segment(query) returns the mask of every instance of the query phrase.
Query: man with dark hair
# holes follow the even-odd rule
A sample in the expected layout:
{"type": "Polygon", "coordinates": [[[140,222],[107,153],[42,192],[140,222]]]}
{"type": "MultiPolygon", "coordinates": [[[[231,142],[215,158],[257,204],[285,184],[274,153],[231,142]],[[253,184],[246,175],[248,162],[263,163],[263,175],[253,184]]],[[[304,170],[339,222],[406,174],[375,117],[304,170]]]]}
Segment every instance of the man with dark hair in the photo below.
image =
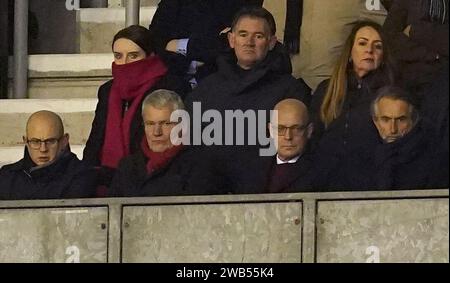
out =
{"type": "Polygon", "coordinates": [[[30,116],[27,123],[26,130],[23,140],[26,145],[25,148],[24,158],[13,164],[3,166],[0,170],[0,200],[41,199],[74,198],[93,197],[95,194],[95,172],[86,166],[70,151],[69,144],[69,135],[65,133],[61,118],[55,113],[48,111],[38,111],[30,116]]]}
{"type": "Polygon", "coordinates": [[[245,6],[262,6],[262,0],[211,0],[207,1],[199,0],[163,0],[158,4],[158,8],[153,18],[149,29],[154,35],[157,53],[164,58],[169,68],[189,81],[193,87],[205,77],[215,71],[215,62],[217,57],[222,51],[227,49],[226,38],[226,34],[233,18],[233,15],[241,8],[245,6]]]}
{"type": "MultiPolygon", "coordinates": [[[[273,17],[266,9],[259,7],[243,8],[234,19],[228,39],[232,51],[219,57],[217,61],[218,71],[206,78],[186,99],[186,107],[192,114],[194,103],[201,103],[201,110],[204,114],[208,109],[218,111],[224,118],[229,111],[241,111],[247,113],[267,114],[265,119],[270,118],[269,112],[280,101],[286,98],[295,98],[308,105],[310,98],[309,88],[302,82],[291,76],[291,66],[289,56],[278,42],[275,35],[276,29],[273,17]]],[[[211,170],[216,170],[216,175],[221,178],[221,182],[228,191],[235,193],[258,193],[263,192],[264,188],[259,187],[250,176],[256,173],[249,164],[256,164],[259,157],[258,150],[261,144],[250,145],[247,133],[245,133],[245,144],[238,146],[220,146],[216,144],[205,149],[207,159],[214,160],[211,170]]],[[[259,125],[249,123],[251,119],[246,119],[239,125],[250,131],[254,129],[259,125]]],[[[240,134],[233,129],[234,138],[240,134]]],[[[225,136],[223,140],[229,141],[230,137],[225,136]]]]}
{"type": "Polygon", "coordinates": [[[329,184],[330,188],[335,189],[367,190],[376,189],[382,190],[397,189],[414,189],[443,188],[448,187],[448,168],[443,161],[441,149],[437,146],[439,142],[433,125],[420,117],[415,97],[399,87],[386,86],[379,90],[376,98],[371,105],[372,120],[375,127],[374,132],[379,143],[373,148],[362,145],[349,156],[342,167],[338,169],[336,173],[340,178],[340,184],[329,184]],[[441,174],[445,170],[446,174],[441,174]]]}

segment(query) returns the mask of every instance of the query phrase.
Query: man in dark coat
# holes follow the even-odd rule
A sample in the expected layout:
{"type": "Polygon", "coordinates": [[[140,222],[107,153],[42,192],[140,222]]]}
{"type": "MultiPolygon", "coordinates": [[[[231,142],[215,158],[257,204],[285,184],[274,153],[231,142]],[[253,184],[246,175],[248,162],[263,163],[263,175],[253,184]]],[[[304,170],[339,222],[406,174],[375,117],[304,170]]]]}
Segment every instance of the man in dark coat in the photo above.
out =
{"type": "MultiPolygon", "coordinates": [[[[228,34],[229,44],[233,52],[219,57],[217,61],[218,71],[205,79],[186,99],[186,106],[192,116],[196,116],[194,103],[201,103],[201,112],[216,111],[222,115],[225,125],[227,112],[240,110],[248,114],[254,113],[261,119],[261,113],[266,114],[262,125],[267,125],[269,113],[280,100],[287,98],[296,98],[308,105],[311,93],[305,83],[297,80],[291,76],[291,67],[289,57],[278,43],[275,34],[276,28],[274,18],[266,9],[254,7],[242,10],[237,14],[232,25],[232,31],[228,34]]],[[[217,183],[227,192],[238,193],[264,193],[264,189],[251,180],[261,179],[261,175],[252,177],[256,172],[252,166],[259,157],[258,149],[263,144],[260,140],[251,146],[249,135],[237,131],[233,128],[233,137],[224,136],[225,141],[233,140],[233,146],[221,146],[227,142],[204,148],[204,158],[212,163],[209,168],[218,179],[217,183]],[[245,141],[243,145],[236,142],[237,138],[243,136],[245,141]]],[[[251,123],[251,119],[245,119],[240,126],[249,131],[256,129],[257,125],[251,123]]],[[[229,124],[221,129],[226,129],[234,125],[234,120],[229,124]]],[[[267,133],[264,127],[264,137],[267,133]]]]}
{"type": "Polygon", "coordinates": [[[184,109],[184,105],[180,97],[174,92],[167,90],[156,90],[144,99],[142,106],[142,117],[145,129],[145,135],[142,140],[140,149],[135,153],[121,160],[111,185],[111,196],[118,197],[128,197],[186,195],[216,194],[212,186],[207,183],[208,179],[207,171],[203,170],[201,162],[194,162],[194,158],[197,154],[195,150],[183,145],[178,145],[171,139],[171,132],[176,131],[175,127],[177,123],[171,121],[171,115],[174,111],[184,109]]]}
{"type": "Polygon", "coordinates": [[[69,135],[64,133],[63,125],[59,116],[52,112],[48,111],[40,111],[31,115],[27,123],[26,130],[26,134],[23,138],[24,143],[26,143],[25,149],[24,158],[13,164],[3,166],[0,171],[0,200],[39,199],[76,198],[93,197],[95,194],[95,175],[94,171],[85,165],[70,151],[69,144],[69,135]]]}
{"type": "Polygon", "coordinates": [[[194,86],[206,76],[215,71],[215,61],[218,55],[227,48],[226,35],[226,29],[230,27],[234,15],[241,7],[255,5],[261,7],[263,0],[229,0],[225,1],[219,0],[210,1],[198,0],[163,0],[158,4],[158,8],[153,18],[149,30],[155,34],[154,38],[157,52],[165,59],[169,69],[174,70],[178,74],[183,76],[194,86]]]}
{"type": "Polygon", "coordinates": [[[448,163],[446,168],[440,147],[435,146],[441,141],[436,139],[435,129],[425,120],[419,117],[417,104],[411,95],[400,88],[387,86],[379,90],[378,95],[371,105],[371,109],[377,142],[375,146],[368,147],[368,144],[363,144],[350,155],[346,159],[342,167],[336,169],[335,173],[339,181],[328,184],[331,190],[375,190],[410,189],[443,188],[448,187],[448,163]],[[446,174],[441,174],[445,170],[446,174]]]}

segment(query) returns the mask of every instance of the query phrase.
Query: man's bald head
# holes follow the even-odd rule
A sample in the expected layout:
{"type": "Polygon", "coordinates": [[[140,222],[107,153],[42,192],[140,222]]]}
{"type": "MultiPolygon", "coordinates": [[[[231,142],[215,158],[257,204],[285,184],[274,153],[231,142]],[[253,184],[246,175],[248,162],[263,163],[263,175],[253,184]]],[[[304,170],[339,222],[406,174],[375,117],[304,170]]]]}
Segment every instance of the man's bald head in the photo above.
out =
{"type": "Polygon", "coordinates": [[[290,160],[300,155],[305,151],[307,143],[311,136],[313,128],[309,118],[308,110],[306,106],[302,101],[295,99],[285,99],[276,104],[273,110],[277,110],[277,116],[276,123],[270,125],[271,135],[276,141],[278,152],[278,157],[283,160],[290,160]],[[274,129],[276,129],[278,135],[274,137],[274,129]]]}
{"type": "Polygon", "coordinates": [[[50,127],[54,128],[57,132],[58,136],[62,136],[64,133],[64,128],[62,120],[60,116],[53,112],[45,110],[44,110],[33,113],[30,117],[27,122],[26,127],[26,134],[28,135],[29,130],[39,126],[50,127]]]}
{"type": "Polygon", "coordinates": [[[285,113],[295,114],[296,115],[301,116],[301,118],[305,123],[309,123],[309,117],[308,110],[305,104],[301,101],[297,99],[288,98],[290,99],[285,99],[281,101],[275,105],[274,110],[278,110],[280,116],[280,112],[285,113]]]}
{"type": "Polygon", "coordinates": [[[58,155],[60,153],[65,150],[68,144],[69,138],[68,134],[64,134],[64,127],[61,118],[54,112],[44,110],[33,113],[29,118],[26,125],[26,133],[23,139],[26,144],[30,156],[33,162],[37,165],[44,165],[54,160],[58,155]]]}

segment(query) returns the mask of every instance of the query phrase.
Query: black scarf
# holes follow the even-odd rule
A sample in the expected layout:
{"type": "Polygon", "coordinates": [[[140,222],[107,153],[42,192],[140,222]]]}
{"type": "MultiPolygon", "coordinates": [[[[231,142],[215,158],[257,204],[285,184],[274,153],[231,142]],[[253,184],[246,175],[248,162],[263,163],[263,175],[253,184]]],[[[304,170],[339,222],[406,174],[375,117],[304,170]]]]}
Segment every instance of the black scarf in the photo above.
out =
{"type": "Polygon", "coordinates": [[[303,0],[287,0],[286,19],[284,33],[284,44],[290,55],[291,54],[298,54],[300,50],[300,30],[302,22],[303,10],[303,0]]]}

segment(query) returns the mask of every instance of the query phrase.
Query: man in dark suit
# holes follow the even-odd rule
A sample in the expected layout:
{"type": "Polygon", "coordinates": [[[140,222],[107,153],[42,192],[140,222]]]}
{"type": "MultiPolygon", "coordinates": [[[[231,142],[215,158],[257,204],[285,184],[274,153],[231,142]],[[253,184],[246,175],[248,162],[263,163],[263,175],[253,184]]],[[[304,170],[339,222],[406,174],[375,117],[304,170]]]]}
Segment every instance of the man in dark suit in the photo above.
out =
{"type": "Polygon", "coordinates": [[[309,174],[311,166],[311,162],[307,150],[308,142],[311,137],[313,130],[313,125],[310,121],[307,108],[305,104],[299,100],[295,99],[284,99],[275,106],[274,110],[278,111],[278,117],[268,124],[271,137],[275,139],[275,143],[277,150],[277,155],[271,158],[263,159],[262,163],[266,173],[265,188],[266,192],[271,193],[302,191],[308,190],[310,187],[309,174]]]}

